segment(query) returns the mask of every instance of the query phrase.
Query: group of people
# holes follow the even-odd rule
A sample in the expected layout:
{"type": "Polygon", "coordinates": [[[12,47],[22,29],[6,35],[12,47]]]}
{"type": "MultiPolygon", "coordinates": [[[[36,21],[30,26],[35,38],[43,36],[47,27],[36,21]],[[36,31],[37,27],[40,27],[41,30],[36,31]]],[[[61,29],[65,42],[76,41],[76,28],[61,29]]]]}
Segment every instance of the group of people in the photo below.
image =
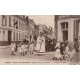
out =
{"type": "Polygon", "coordinates": [[[16,55],[16,53],[18,53],[23,56],[29,52],[31,54],[33,54],[35,44],[33,43],[35,42],[28,43],[24,43],[24,42],[17,45],[16,43],[12,43],[11,46],[10,50],[11,48],[11,55],[16,55]]]}
{"type": "Polygon", "coordinates": [[[45,44],[46,52],[51,52],[55,51],[56,41],[56,39],[55,38],[51,39],[47,37],[45,41],[46,43],[45,44]]]}
{"type": "Polygon", "coordinates": [[[73,47],[74,47],[71,51],[70,46],[71,45],[67,42],[69,41],[63,42],[56,43],[54,57],[53,55],[53,60],[68,60],[72,62],[79,62],[80,50],[80,46],[78,38],[75,38],[75,41],[73,47]]]}
{"type": "Polygon", "coordinates": [[[11,46],[11,55],[15,55],[17,52],[22,55],[24,55],[28,53],[32,54],[36,53],[34,54],[40,54],[38,55],[45,54],[45,52],[48,53],[48,52],[52,52],[53,54],[53,60],[67,60],[65,59],[73,61],[74,59],[77,63],[79,60],[80,47],[79,42],[77,37],[75,40],[74,44],[74,48],[71,52],[70,45],[68,42],[69,41],[61,42],[56,42],[56,41],[55,37],[54,39],[46,38],[44,35],[44,33],[40,33],[39,38],[38,36],[36,41],[34,41],[34,40],[30,42],[28,42],[22,41],[24,42],[17,45],[15,44],[17,43],[12,43],[11,46]]]}
{"type": "Polygon", "coordinates": [[[11,48],[11,55],[16,55],[14,54],[18,53],[22,55],[24,55],[28,53],[33,54],[33,53],[37,54],[41,54],[45,53],[45,36],[44,38],[43,33],[40,33],[40,35],[37,39],[37,40],[28,41],[24,40],[23,41],[23,42],[17,45],[17,44],[13,42],[11,45],[10,50],[11,48]]]}
{"type": "Polygon", "coordinates": [[[54,60],[65,60],[69,58],[70,58],[70,52],[69,43],[67,42],[58,42],[60,43],[56,43],[55,49],[55,53],[53,59],[54,60]]]}

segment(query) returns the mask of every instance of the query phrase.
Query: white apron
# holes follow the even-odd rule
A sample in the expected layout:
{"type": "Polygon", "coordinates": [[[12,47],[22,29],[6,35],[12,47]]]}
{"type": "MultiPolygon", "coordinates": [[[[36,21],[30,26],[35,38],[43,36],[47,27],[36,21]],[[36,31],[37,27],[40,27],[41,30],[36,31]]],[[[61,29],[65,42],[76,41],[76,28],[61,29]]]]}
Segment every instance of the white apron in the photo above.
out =
{"type": "Polygon", "coordinates": [[[61,58],[60,49],[57,49],[55,52],[54,57],[59,58],[57,59],[61,58]]]}

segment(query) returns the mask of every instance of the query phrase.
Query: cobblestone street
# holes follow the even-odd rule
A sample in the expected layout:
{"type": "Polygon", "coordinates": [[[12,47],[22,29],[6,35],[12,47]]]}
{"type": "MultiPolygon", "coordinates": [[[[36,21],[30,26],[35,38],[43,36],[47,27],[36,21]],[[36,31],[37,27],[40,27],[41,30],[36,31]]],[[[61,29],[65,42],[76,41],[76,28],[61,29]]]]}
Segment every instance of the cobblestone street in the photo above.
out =
{"type": "Polygon", "coordinates": [[[54,52],[50,53],[52,52],[46,53],[44,55],[30,54],[29,53],[24,56],[22,56],[18,53],[17,52],[15,56],[14,56],[10,54],[10,48],[2,48],[4,49],[0,49],[0,63],[2,64],[6,64],[4,63],[9,64],[60,64],[58,63],[65,64],[69,64],[65,61],[55,61],[53,60],[53,56],[54,52]]]}

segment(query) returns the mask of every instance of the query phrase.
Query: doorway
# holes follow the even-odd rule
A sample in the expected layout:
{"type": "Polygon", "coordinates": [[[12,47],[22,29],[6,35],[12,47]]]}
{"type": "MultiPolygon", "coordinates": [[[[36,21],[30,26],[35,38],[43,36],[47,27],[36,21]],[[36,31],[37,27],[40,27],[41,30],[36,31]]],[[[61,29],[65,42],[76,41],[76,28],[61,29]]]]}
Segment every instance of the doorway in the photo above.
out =
{"type": "Polygon", "coordinates": [[[66,30],[64,31],[63,32],[63,41],[69,40],[68,39],[68,31],[66,30]]]}
{"type": "Polygon", "coordinates": [[[11,42],[11,33],[13,32],[8,30],[8,43],[10,46],[11,42]]]}

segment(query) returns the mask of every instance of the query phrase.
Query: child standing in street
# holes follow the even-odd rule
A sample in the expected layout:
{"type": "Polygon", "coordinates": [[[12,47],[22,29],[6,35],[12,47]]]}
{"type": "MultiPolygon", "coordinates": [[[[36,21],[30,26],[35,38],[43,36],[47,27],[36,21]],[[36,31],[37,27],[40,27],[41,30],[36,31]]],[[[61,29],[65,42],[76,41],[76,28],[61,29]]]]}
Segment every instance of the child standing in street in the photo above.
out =
{"type": "Polygon", "coordinates": [[[29,50],[29,44],[27,42],[25,45],[25,54],[27,54],[29,50]]]}
{"type": "Polygon", "coordinates": [[[22,50],[21,45],[20,43],[18,46],[18,53],[21,54],[22,54],[22,50]]]}
{"type": "Polygon", "coordinates": [[[15,55],[15,51],[16,47],[15,43],[11,43],[10,50],[11,48],[11,55],[15,55]]]}
{"type": "Polygon", "coordinates": [[[55,48],[56,48],[55,54],[54,55],[53,60],[61,60],[60,48],[60,44],[57,44],[55,48]]]}
{"type": "Polygon", "coordinates": [[[22,51],[21,55],[23,55],[24,57],[25,53],[25,45],[23,43],[21,46],[22,51]]]}
{"type": "Polygon", "coordinates": [[[65,58],[68,59],[70,58],[70,52],[69,43],[67,43],[65,49],[65,58]]]}
{"type": "Polygon", "coordinates": [[[75,38],[74,46],[74,50],[72,52],[73,54],[71,56],[71,62],[75,62],[78,63],[79,61],[79,54],[80,52],[79,47],[79,43],[78,38],[75,38]]]}
{"type": "Polygon", "coordinates": [[[62,56],[62,60],[65,60],[65,46],[63,42],[61,42],[60,45],[60,53],[62,56]]]}
{"type": "Polygon", "coordinates": [[[30,54],[33,54],[35,46],[34,42],[33,41],[30,43],[29,50],[30,54]]]}

